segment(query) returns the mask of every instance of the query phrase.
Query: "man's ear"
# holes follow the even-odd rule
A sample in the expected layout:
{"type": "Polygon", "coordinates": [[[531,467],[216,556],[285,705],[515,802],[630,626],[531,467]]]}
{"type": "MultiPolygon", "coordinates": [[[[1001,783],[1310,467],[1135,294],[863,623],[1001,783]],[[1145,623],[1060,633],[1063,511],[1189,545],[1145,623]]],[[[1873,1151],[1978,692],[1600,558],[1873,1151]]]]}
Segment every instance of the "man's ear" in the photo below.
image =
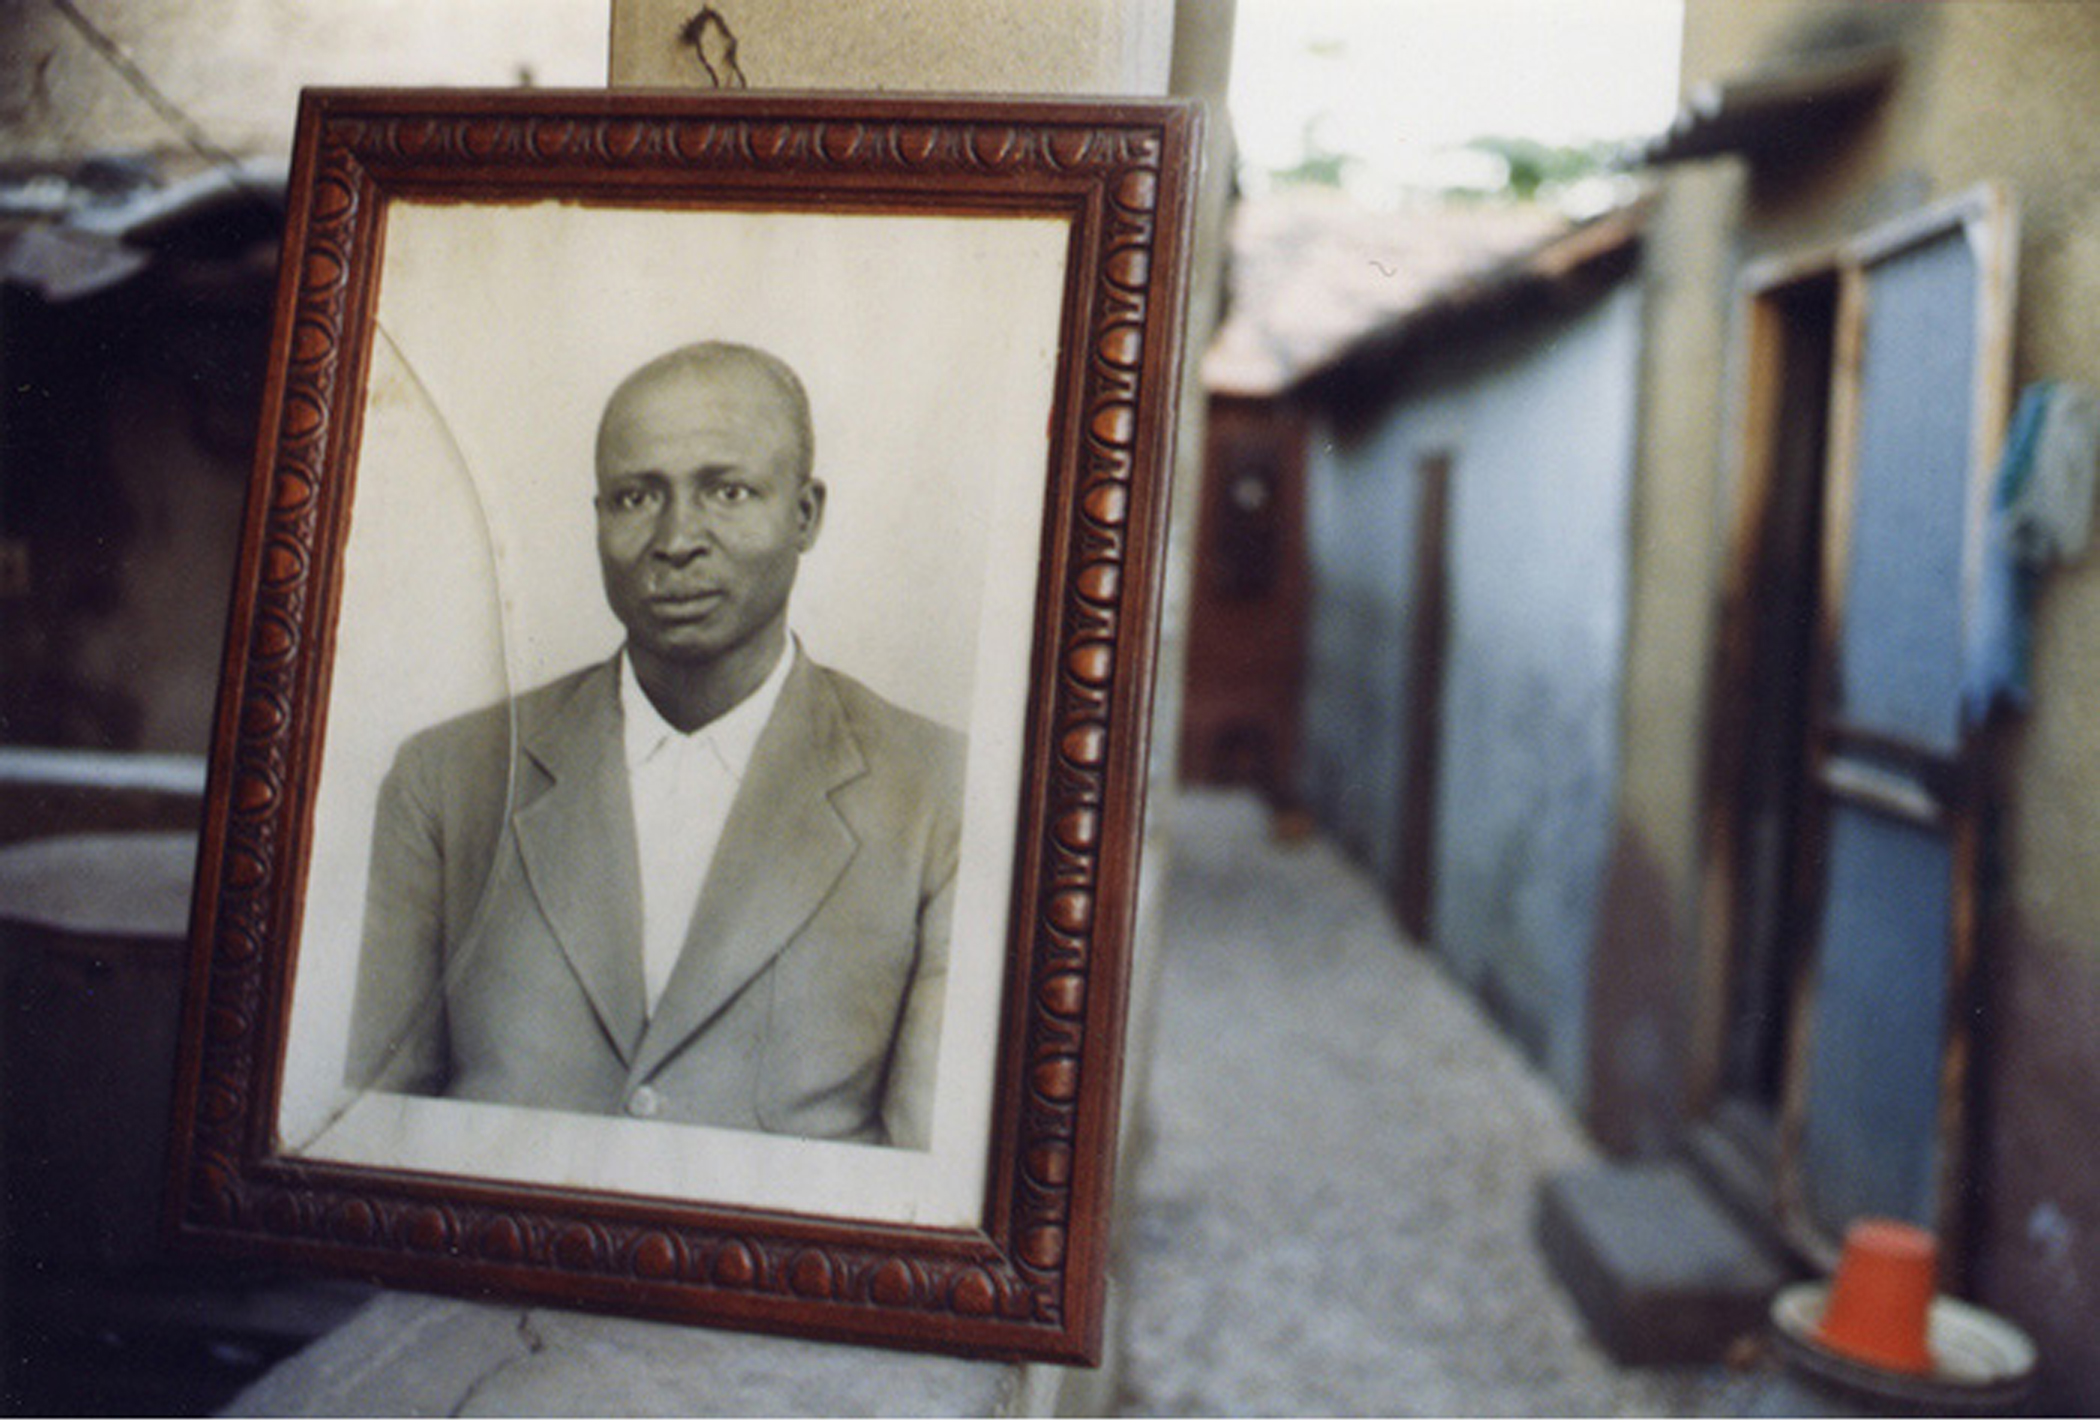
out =
{"type": "Polygon", "coordinates": [[[825,505],[826,488],[822,481],[812,478],[804,483],[797,493],[798,541],[800,550],[805,552],[813,546],[821,529],[825,505]]]}

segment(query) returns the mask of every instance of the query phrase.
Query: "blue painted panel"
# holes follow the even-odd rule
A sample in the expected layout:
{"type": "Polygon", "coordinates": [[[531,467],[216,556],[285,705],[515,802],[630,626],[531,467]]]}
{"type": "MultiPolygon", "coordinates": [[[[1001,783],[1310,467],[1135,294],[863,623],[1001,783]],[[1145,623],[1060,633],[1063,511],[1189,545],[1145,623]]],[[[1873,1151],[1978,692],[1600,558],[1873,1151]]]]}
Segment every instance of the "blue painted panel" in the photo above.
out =
{"type": "Polygon", "coordinates": [[[1930,1226],[1935,1219],[1935,1149],[1949,943],[1952,849],[1947,837],[1854,808],[1838,805],[1831,818],[1817,991],[1813,1004],[1804,1145],[1809,1206],[1817,1223],[1835,1236],[1859,1214],[1887,1215],[1930,1226]]]}
{"type": "Polygon", "coordinates": [[[1631,473],[1636,442],[1642,291],[1630,282],[1582,314],[1533,331],[1518,331],[1480,354],[1498,365],[1471,385],[1451,483],[1450,625],[1442,706],[1443,742],[1437,789],[1433,919],[1438,950],[1481,994],[1571,1102],[1584,1102],[1588,1084],[1591,946],[1613,815],[1627,594],[1631,473]]]}
{"type": "Polygon", "coordinates": [[[1324,429],[1308,448],[1307,533],[1311,580],[1301,738],[1300,791],[1326,831],[1355,857],[1375,868],[1390,864],[1398,799],[1406,647],[1412,618],[1410,552],[1415,546],[1419,483],[1412,474],[1419,454],[1404,426],[1395,426],[1362,443],[1343,444],[1324,429]]]}
{"type": "Polygon", "coordinates": [[[1571,1101],[1585,1095],[1591,936],[1613,814],[1629,556],[1629,505],[1636,426],[1642,295],[1629,283],[1590,307],[1487,339],[1454,344],[1413,369],[1373,431],[1351,441],[1316,428],[1308,455],[1308,545],[1313,573],[1299,786],[1325,831],[1384,875],[1398,860],[1404,781],[1402,715],[1415,691],[1410,660],[1421,460],[1438,451],[1452,457],[1448,532],[1450,623],[1444,670],[1432,918],[1436,950],[1465,981],[1479,987],[1571,1101]]]}
{"type": "Polygon", "coordinates": [[[1861,406],[1840,671],[1840,715],[1853,724],[1953,752],[1959,740],[1962,550],[1970,475],[1976,351],[1977,268],[1964,232],[1958,227],[1941,238],[1888,259],[1871,270],[1860,387],[1861,406]]]}

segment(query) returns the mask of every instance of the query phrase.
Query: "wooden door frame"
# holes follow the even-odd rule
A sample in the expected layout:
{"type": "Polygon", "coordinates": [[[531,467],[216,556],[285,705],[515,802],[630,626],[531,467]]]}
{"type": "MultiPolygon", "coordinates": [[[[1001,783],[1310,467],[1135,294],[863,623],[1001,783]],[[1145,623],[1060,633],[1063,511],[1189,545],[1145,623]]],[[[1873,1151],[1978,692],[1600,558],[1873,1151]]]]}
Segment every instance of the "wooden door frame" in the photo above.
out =
{"type": "MultiPolygon", "coordinates": [[[[2009,199],[1988,183],[1851,240],[1751,265],[1737,281],[1745,360],[1734,464],[1736,488],[1722,592],[1704,771],[1701,875],[1688,1100],[1695,1121],[1711,1115],[1722,1098],[1737,920],[1742,751],[1756,651],[1758,541],[1782,476],[1776,439],[1783,384],[1784,299],[1808,282],[1837,282],[1837,312],[1823,486],[1822,556],[1802,755],[1812,770],[1827,760],[1829,688],[1843,636],[1870,269],[1959,227],[1977,259],[1976,361],[1965,515],[1961,605],[1964,620],[1974,616],[1992,477],[2010,409],[2016,225],[2009,199]]],[[[1940,1064],[1934,1227],[1954,1262],[1960,1261],[1969,1086],[1971,984],[1980,940],[1980,873],[1988,730],[1965,723],[1948,785],[1921,801],[1913,788],[1857,777],[1841,788],[1810,778],[1793,896],[1809,896],[1828,800],[1838,793],[1915,824],[1936,825],[1950,837],[1954,866],[1948,948],[1948,985],[1940,1064]]],[[[1802,1153],[1820,948],[1810,938],[1795,976],[1772,1184],[1773,1223],[1792,1247],[1825,1270],[1834,1266],[1841,1244],[1816,1224],[1808,1207],[1802,1153]]]]}

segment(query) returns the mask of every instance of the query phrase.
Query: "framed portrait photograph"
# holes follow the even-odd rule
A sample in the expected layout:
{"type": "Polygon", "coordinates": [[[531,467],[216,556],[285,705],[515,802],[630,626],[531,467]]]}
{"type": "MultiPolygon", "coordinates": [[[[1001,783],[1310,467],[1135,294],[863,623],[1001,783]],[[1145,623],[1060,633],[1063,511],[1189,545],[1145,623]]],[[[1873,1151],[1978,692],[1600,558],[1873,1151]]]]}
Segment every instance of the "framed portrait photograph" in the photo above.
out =
{"type": "Polygon", "coordinates": [[[1174,102],[328,89],[301,101],[272,353],[207,791],[166,1220],[177,1248],[277,1259],[407,1285],[954,1353],[1086,1362],[1100,1355],[1107,1225],[1196,148],[1194,109],[1174,102]]]}

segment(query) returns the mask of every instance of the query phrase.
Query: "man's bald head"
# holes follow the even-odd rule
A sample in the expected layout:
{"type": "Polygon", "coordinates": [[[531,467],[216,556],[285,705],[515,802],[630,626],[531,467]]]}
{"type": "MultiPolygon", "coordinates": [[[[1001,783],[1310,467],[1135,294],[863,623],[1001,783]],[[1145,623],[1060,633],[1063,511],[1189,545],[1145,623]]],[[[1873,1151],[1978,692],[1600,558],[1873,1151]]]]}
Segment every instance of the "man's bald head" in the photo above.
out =
{"type": "Polygon", "coordinates": [[[808,481],[814,467],[814,437],[808,397],[801,380],[787,363],[761,348],[733,342],[705,341],[676,348],[648,361],[621,381],[608,400],[597,431],[597,460],[602,474],[607,459],[609,439],[636,406],[653,396],[689,382],[725,382],[749,385],[770,392],[794,440],[797,483],[808,481]]]}

